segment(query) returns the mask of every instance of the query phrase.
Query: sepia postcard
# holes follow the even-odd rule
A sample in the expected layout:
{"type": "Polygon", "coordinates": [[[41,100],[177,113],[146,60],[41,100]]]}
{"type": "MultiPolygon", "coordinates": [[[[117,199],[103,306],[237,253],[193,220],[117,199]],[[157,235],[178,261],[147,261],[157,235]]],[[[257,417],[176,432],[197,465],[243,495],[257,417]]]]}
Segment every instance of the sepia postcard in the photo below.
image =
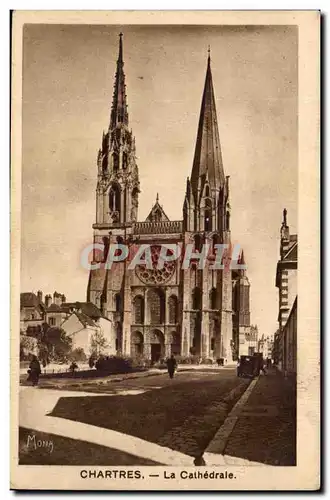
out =
{"type": "Polygon", "coordinates": [[[320,281],[319,274],[320,146],[320,11],[14,11],[12,29],[11,226],[11,490],[318,490],[320,486],[320,281]]]}

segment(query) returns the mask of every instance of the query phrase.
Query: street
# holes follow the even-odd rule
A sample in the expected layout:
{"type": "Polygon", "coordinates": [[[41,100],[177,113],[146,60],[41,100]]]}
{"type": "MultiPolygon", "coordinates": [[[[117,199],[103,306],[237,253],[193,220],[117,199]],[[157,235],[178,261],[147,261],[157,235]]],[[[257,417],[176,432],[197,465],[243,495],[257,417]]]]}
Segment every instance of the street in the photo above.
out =
{"type": "MultiPolygon", "coordinates": [[[[199,457],[204,451],[233,406],[243,393],[249,384],[249,380],[237,378],[235,369],[225,369],[217,372],[200,371],[178,372],[172,380],[165,374],[120,381],[102,385],[102,393],[97,394],[63,393],[56,391],[55,406],[45,419],[51,420],[51,417],[61,417],[57,420],[67,419],[103,429],[109,429],[126,435],[144,440],[147,447],[149,442],[193,457],[199,457]]],[[[37,407],[51,390],[39,388],[30,393],[30,388],[24,388],[33,396],[36,404],[27,406],[26,413],[33,406],[33,412],[26,421],[30,425],[24,425],[24,417],[21,422],[21,427],[33,428],[33,421],[38,419],[37,407]]],[[[132,459],[132,465],[140,461],[132,459]]],[[[85,434],[88,442],[88,433],[85,434]]]]}

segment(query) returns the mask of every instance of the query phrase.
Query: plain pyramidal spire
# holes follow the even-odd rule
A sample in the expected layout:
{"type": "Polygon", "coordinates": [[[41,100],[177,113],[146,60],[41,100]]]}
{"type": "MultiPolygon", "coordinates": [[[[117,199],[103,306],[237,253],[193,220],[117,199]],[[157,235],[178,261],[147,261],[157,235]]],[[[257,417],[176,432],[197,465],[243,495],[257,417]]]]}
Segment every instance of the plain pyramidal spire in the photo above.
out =
{"type": "Polygon", "coordinates": [[[123,51],[123,35],[121,32],[119,35],[119,50],[116,69],[114,89],[110,123],[110,129],[114,128],[120,124],[128,125],[127,99],[126,94],[125,76],[124,72],[123,51]]]}
{"type": "Polygon", "coordinates": [[[200,178],[202,184],[207,177],[212,188],[221,189],[225,184],[225,179],[222,158],[217,119],[215,100],[212,77],[210,47],[208,47],[207,68],[201,107],[198,128],[195,152],[191,177],[191,183],[193,191],[197,193],[200,178]]]}

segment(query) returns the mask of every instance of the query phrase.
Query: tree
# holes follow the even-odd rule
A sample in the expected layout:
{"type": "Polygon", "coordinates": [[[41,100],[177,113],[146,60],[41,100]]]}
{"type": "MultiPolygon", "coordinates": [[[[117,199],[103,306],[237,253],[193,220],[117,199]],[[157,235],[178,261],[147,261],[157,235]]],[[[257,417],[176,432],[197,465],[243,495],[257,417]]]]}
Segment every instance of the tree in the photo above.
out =
{"type": "Polygon", "coordinates": [[[86,361],[86,355],[83,349],[84,348],[77,348],[73,350],[72,351],[70,354],[70,360],[73,362],[82,362],[86,361]]]}
{"type": "Polygon", "coordinates": [[[96,358],[103,354],[105,351],[109,346],[109,345],[106,338],[101,330],[98,330],[92,335],[90,347],[90,351],[91,357],[96,357],[96,358]]]}
{"type": "Polygon", "coordinates": [[[56,327],[49,327],[49,325],[45,324],[41,335],[38,341],[39,358],[47,363],[51,361],[65,361],[70,353],[72,348],[72,339],[68,337],[66,333],[62,328],[56,327]]]}
{"type": "Polygon", "coordinates": [[[25,335],[21,335],[20,338],[20,360],[24,360],[30,358],[28,357],[35,353],[36,344],[35,339],[29,337],[25,335]]]}

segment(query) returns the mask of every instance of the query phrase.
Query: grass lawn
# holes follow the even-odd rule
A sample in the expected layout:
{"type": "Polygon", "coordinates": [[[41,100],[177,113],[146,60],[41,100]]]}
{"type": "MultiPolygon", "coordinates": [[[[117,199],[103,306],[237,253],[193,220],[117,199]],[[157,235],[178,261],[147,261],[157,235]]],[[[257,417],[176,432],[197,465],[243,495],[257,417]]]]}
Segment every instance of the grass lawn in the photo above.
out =
{"type": "MultiPolygon", "coordinates": [[[[107,387],[111,388],[111,384],[119,381],[161,375],[165,371],[153,372],[144,371],[146,372],[140,372],[125,374],[116,374],[108,375],[96,378],[80,378],[69,375],[65,378],[47,378],[41,377],[38,384],[39,388],[62,390],[70,391],[71,390],[76,391],[99,392],[106,392],[107,387]]],[[[20,385],[31,385],[31,383],[27,382],[27,375],[22,375],[20,378],[20,385]]]]}
{"type": "Polygon", "coordinates": [[[91,443],[36,431],[24,428],[19,428],[19,465],[84,465],[88,466],[97,465],[103,466],[108,465],[124,466],[137,465],[162,465],[152,461],[131,455],[122,451],[105,447],[91,443]],[[35,448],[33,436],[35,436],[35,442],[42,441],[47,443],[47,446],[35,448]],[[52,443],[51,447],[48,443],[52,443]]]}

